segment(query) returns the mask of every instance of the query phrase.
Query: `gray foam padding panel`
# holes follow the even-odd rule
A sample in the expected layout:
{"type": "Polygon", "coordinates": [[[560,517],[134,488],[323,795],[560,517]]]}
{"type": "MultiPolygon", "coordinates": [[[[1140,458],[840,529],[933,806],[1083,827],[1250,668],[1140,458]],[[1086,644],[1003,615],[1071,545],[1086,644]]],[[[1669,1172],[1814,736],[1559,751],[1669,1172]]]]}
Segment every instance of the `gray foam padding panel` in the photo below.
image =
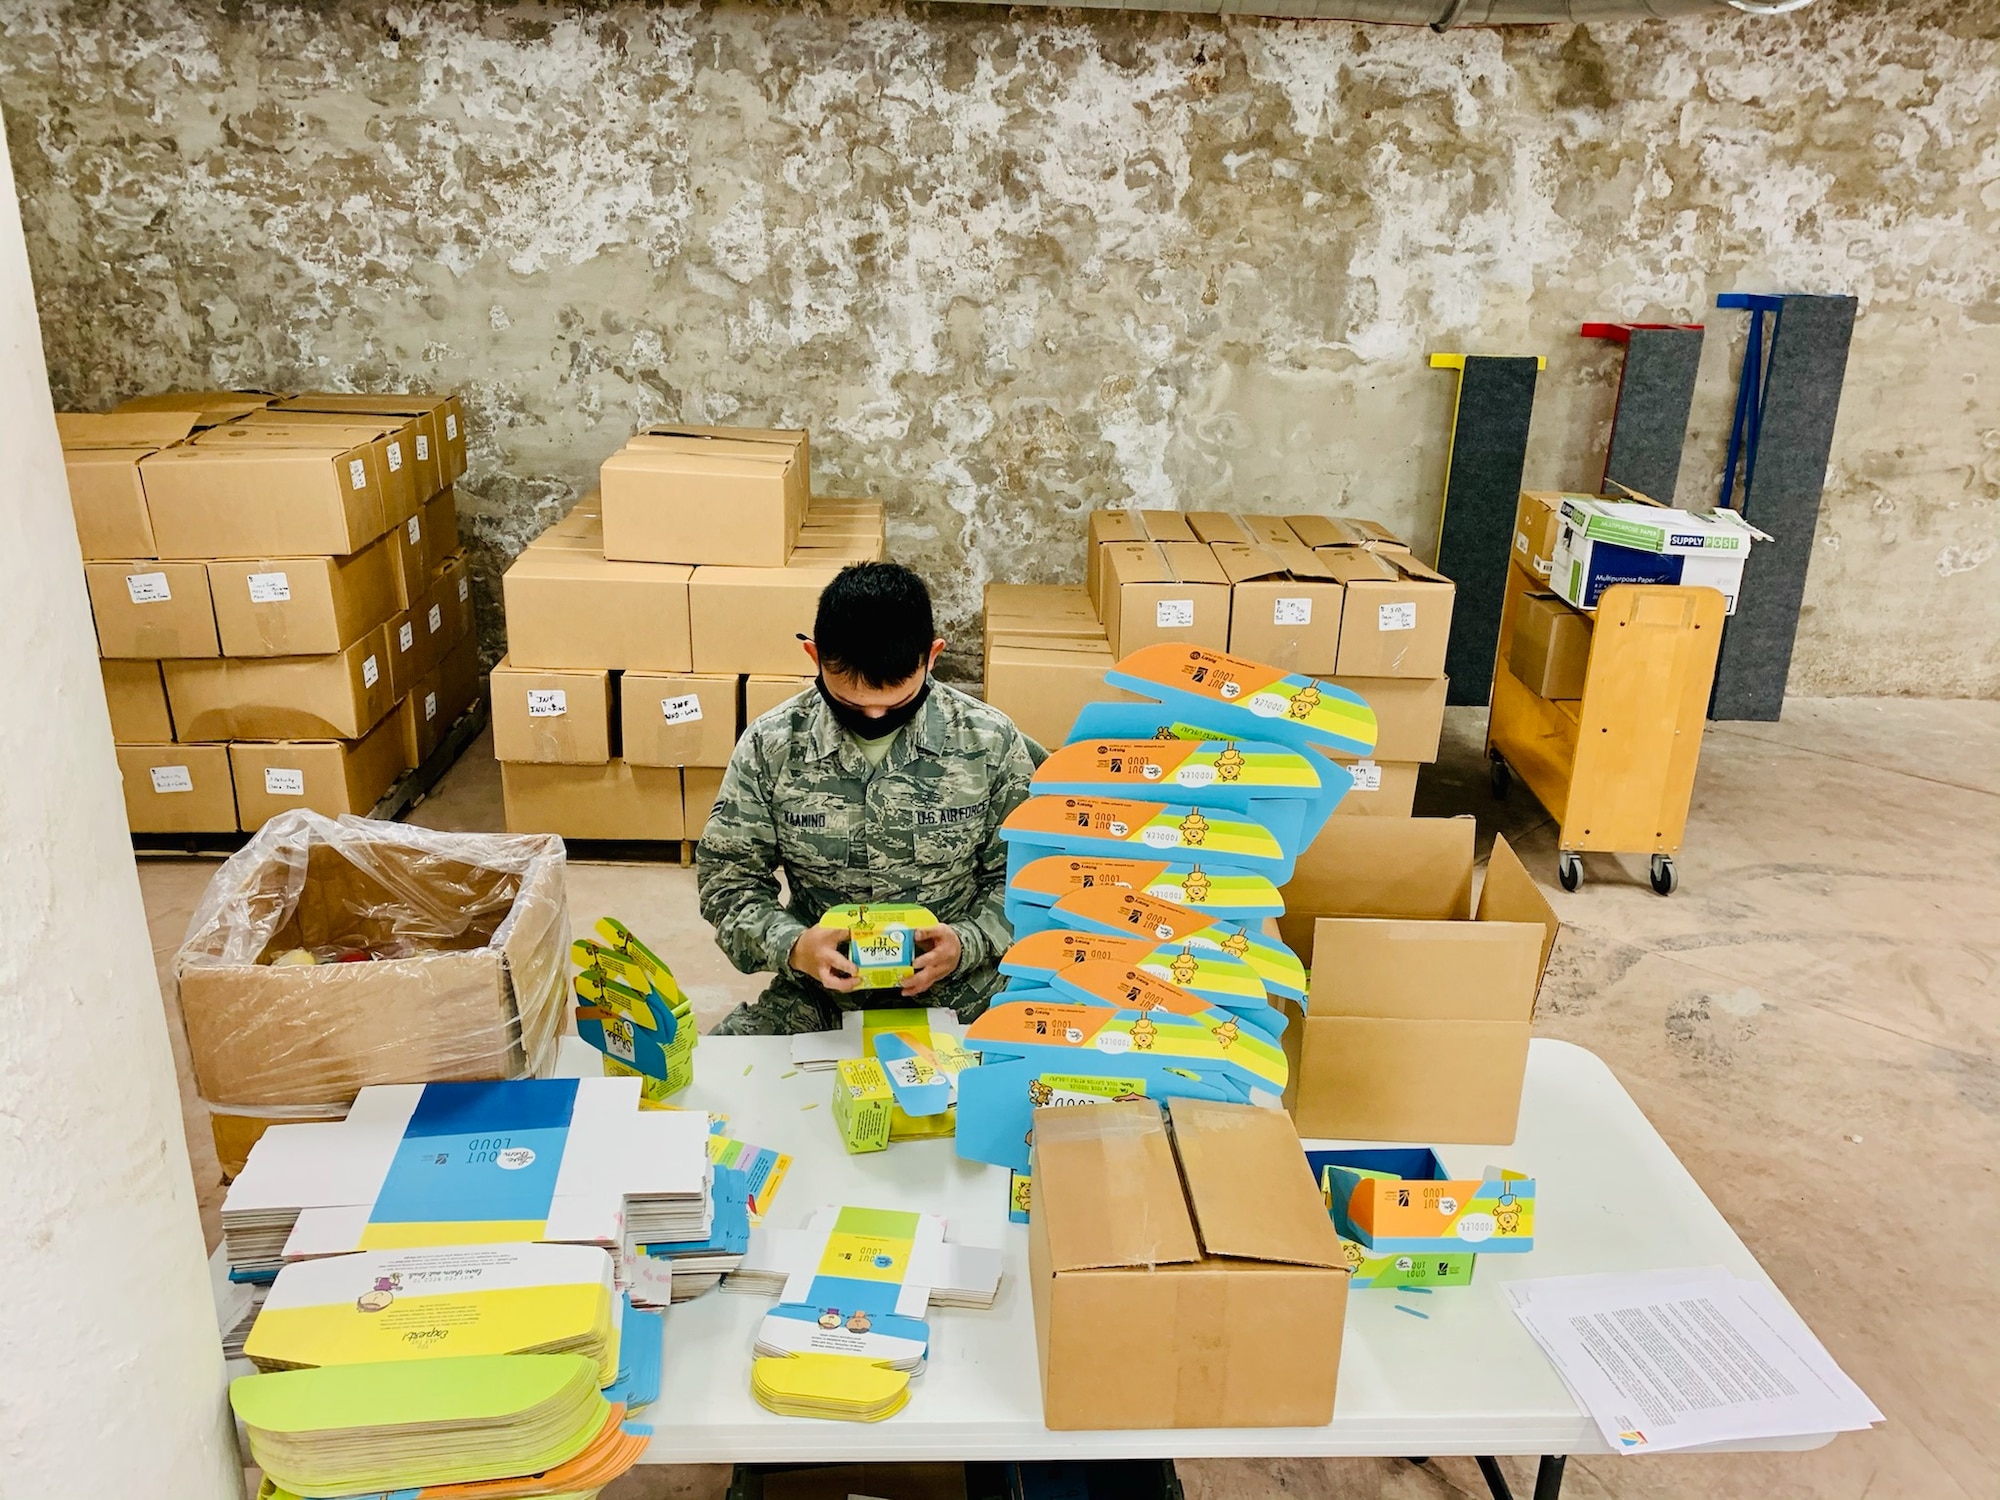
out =
{"type": "Polygon", "coordinates": [[[1774,538],[1754,545],[1745,568],[1737,608],[1725,626],[1710,712],[1712,719],[1776,721],[1781,713],[1857,305],[1850,296],[1786,295],[1773,335],[1766,373],[1759,439],[1742,508],[1747,520],[1774,538]]]}
{"type": "Polygon", "coordinates": [[[1630,330],[1606,462],[1604,492],[1615,494],[1614,483],[1671,505],[1676,489],[1703,340],[1701,330],[1685,328],[1639,329],[1630,330]]]}
{"type": "Polygon", "coordinates": [[[1538,370],[1537,358],[1468,356],[1461,374],[1439,543],[1438,570],[1457,585],[1446,662],[1449,704],[1484,705],[1489,701],[1512,536],[1517,511],[1538,370]]]}

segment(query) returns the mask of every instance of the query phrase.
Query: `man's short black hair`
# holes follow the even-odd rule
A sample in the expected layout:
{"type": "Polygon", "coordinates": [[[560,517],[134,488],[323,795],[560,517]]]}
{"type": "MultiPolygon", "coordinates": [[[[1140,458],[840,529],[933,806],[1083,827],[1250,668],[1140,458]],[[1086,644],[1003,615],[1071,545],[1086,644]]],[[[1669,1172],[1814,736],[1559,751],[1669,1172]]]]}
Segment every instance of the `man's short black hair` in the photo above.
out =
{"type": "Polygon", "coordinates": [[[924,666],[936,636],[931,598],[921,577],[908,567],[893,562],[864,562],[844,567],[819,595],[813,636],[822,668],[858,677],[871,688],[882,689],[907,680],[924,666]]]}

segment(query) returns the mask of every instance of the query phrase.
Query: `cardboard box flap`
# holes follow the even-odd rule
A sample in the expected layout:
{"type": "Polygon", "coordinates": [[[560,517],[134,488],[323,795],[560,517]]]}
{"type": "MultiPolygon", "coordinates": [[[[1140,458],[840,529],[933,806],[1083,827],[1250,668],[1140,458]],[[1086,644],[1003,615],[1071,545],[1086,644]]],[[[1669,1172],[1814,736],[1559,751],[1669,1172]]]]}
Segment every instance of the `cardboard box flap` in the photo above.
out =
{"type": "Polygon", "coordinates": [[[1539,924],[1544,930],[1537,976],[1545,970],[1561,924],[1553,908],[1504,837],[1496,833],[1476,911],[1478,921],[1539,924]]]}
{"type": "Polygon", "coordinates": [[[159,449],[186,438],[195,428],[201,415],[198,411],[176,411],[89,413],[57,413],[56,418],[60,443],[65,451],[120,449],[159,449]]]}
{"type": "Polygon", "coordinates": [[[1335,574],[1312,550],[1296,542],[1245,545],[1218,543],[1212,548],[1217,561],[1232,584],[1265,579],[1294,579],[1323,582],[1337,582],[1335,574]]]}
{"type": "Polygon", "coordinates": [[[1405,578],[1414,582],[1448,585],[1451,581],[1440,573],[1420,562],[1410,553],[1392,548],[1370,554],[1388,565],[1405,578]]]}
{"type": "MultiPolygon", "coordinates": [[[[772,429],[687,425],[660,423],[643,428],[638,436],[708,441],[716,440],[780,445],[788,449],[802,449],[810,439],[806,429],[772,429]]],[[[842,497],[825,497],[830,504],[839,504],[842,497]]]]}
{"type": "Polygon", "coordinates": [[[1289,1118],[1282,1111],[1189,1098],[1170,1098],[1168,1110],[1184,1183],[1202,1248],[1207,1255],[1327,1268],[1345,1267],[1344,1255],[1289,1118]]]}
{"type": "Polygon", "coordinates": [[[1317,550],[1317,554],[1331,577],[1344,584],[1363,583],[1397,583],[1404,577],[1384,555],[1354,547],[1328,547],[1317,550]]]}
{"type": "Polygon", "coordinates": [[[1321,982],[1312,987],[1310,1015],[1448,1022],[1468,1021],[1525,1023],[1531,1019],[1538,984],[1542,931],[1536,925],[1499,921],[1368,918],[1318,919],[1314,944],[1314,973],[1321,982]]]}
{"type": "Polygon", "coordinates": [[[1036,1212],[1048,1225],[1052,1269],[1058,1272],[1118,1267],[1129,1268],[1191,1263],[1201,1258],[1166,1127],[1154,1102],[1135,1099],[1080,1107],[1044,1107],[1033,1112],[1036,1212]]]}
{"type": "Polygon", "coordinates": [[[1198,542],[1167,541],[1155,543],[1171,571],[1171,581],[1202,584],[1226,585],[1229,581],[1210,547],[1198,542]]]}
{"type": "Polygon", "coordinates": [[[1476,823],[1471,817],[1396,819],[1376,824],[1367,820],[1329,821],[1319,838],[1298,858],[1293,879],[1284,889],[1287,911],[1305,916],[1368,916],[1462,919],[1472,915],[1472,877],[1476,823]]]}
{"type": "Polygon", "coordinates": [[[762,466],[795,464],[799,456],[796,446],[787,442],[764,441],[738,437],[662,436],[639,434],[611,458],[620,464],[679,469],[692,468],[707,472],[763,472],[762,466]],[[761,466],[755,470],[746,470],[745,465],[761,466]]]}
{"type": "Polygon", "coordinates": [[[1256,540],[1240,518],[1232,513],[1212,511],[1194,511],[1185,513],[1187,523],[1197,539],[1205,543],[1249,544],[1256,540]]]}
{"type": "Polygon", "coordinates": [[[1156,542],[1196,542],[1196,536],[1185,514],[1177,511],[1159,510],[1142,510],[1135,513],[1141,518],[1147,537],[1156,542]]]}

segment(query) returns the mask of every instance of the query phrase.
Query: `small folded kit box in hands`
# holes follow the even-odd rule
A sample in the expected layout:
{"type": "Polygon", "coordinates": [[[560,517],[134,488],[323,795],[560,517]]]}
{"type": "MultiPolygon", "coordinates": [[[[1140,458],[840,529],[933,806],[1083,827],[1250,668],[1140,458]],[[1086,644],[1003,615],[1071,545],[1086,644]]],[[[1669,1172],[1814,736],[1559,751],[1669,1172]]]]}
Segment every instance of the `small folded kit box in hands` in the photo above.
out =
{"type": "Polygon", "coordinates": [[[1030,1220],[1030,1267],[1046,1425],[1057,1430],[1319,1426],[1331,1421],[1348,1285],[1347,1260],[1290,1120],[1279,1111],[1186,1098],[1168,1100],[1171,1128],[1150,1099],[1037,1109],[1033,1115],[1035,1200],[1030,1220]]]}

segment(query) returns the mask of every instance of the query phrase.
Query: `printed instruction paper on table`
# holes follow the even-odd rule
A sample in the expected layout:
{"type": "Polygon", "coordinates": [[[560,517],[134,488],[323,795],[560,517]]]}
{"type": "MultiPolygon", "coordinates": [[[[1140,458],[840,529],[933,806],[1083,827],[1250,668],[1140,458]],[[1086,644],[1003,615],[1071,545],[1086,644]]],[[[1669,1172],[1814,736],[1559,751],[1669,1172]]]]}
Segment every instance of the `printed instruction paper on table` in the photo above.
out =
{"type": "Polygon", "coordinates": [[[1884,1418],[1771,1286],[1714,1267],[1632,1274],[1592,1275],[1510,1282],[1507,1289],[1515,1311],[1616,1453],[1662,1451],[1737,1440],[1812,1435],[1862,1429],[1884,1418]]]}

